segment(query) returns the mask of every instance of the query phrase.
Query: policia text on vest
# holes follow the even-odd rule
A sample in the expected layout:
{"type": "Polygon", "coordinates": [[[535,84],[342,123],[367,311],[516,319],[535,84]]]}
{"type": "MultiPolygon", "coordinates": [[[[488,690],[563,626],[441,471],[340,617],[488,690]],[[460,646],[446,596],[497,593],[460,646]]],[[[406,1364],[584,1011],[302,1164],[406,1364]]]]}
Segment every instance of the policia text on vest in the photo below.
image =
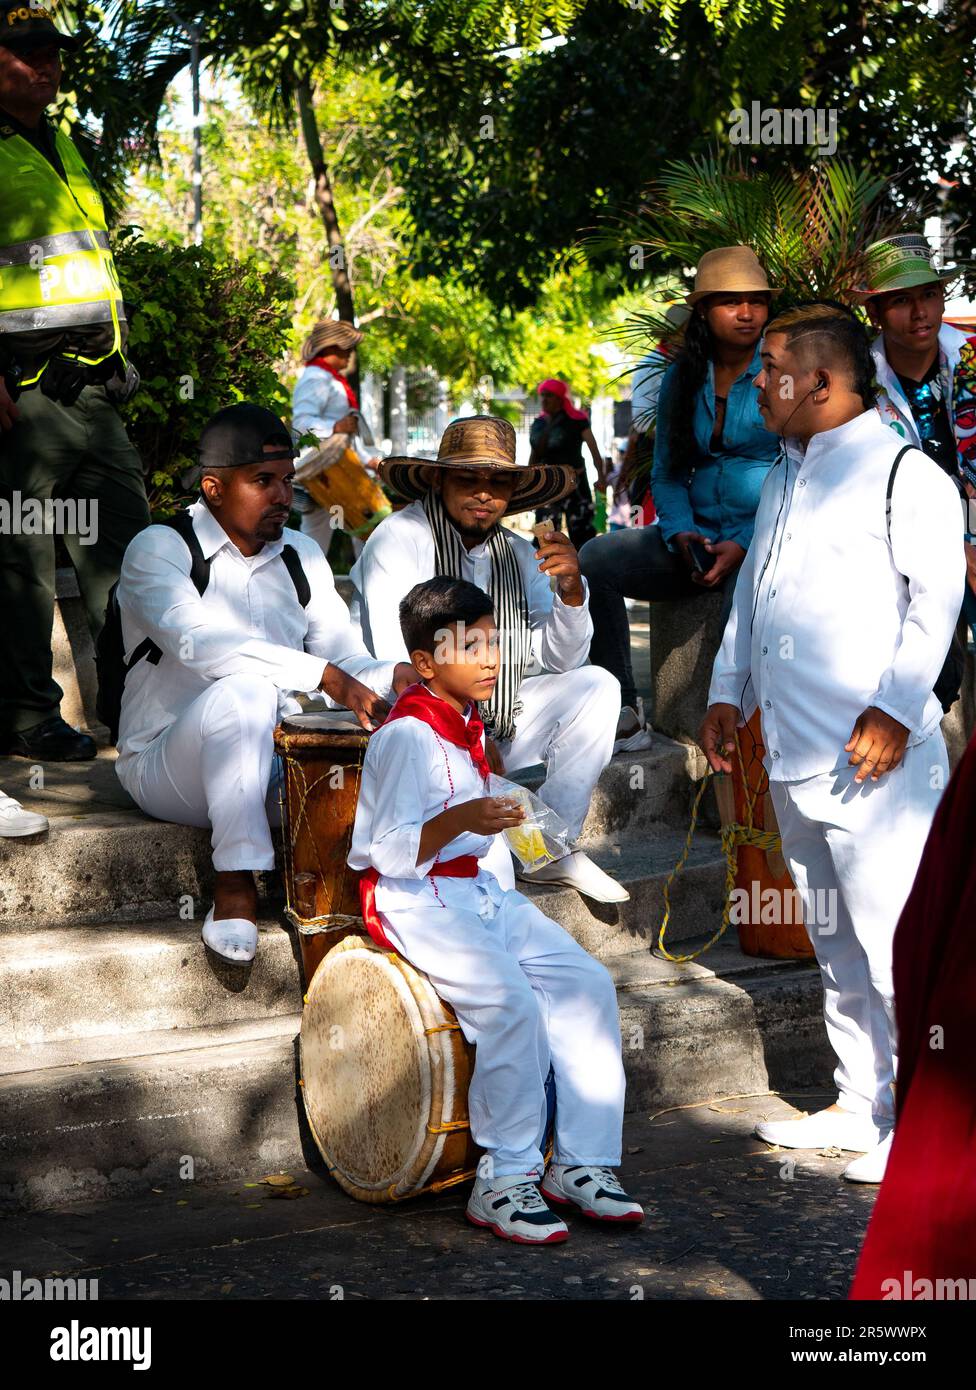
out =
{"type": "Polygon", "coordinates": [[[12,394],[41,383],[52,358],[73,368],[68,375],[76,387],[126,375],[126,364],[122,353],[127,332],[122,296],[110,246],[102,200],[74,143],[59,130],[53,139],[66,176],[64,180],[41,152],[0,116],[0,185],[6,192],[0,204],[0,365],[12,394]]]}

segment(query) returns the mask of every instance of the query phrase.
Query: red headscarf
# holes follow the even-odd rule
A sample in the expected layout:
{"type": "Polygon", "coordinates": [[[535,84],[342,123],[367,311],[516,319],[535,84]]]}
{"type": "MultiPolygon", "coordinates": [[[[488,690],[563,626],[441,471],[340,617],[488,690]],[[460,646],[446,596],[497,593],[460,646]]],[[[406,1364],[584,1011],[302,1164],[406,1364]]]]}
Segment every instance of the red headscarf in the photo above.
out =
{"type": "Polygon", "coordinates": [[[586,412],[578,409],[573,405],[567,385],[559,379],[546,379],[537,386],[537,394],[548,392],[561,398],[565,414],[572,420],[581,421],[589,418],[586,412]]]}

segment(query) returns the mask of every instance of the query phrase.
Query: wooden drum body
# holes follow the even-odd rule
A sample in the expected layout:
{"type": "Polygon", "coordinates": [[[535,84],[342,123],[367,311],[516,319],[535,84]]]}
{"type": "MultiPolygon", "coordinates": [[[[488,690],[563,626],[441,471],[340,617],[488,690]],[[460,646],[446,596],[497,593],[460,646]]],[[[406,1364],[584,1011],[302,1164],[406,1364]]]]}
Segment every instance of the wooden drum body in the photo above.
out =
{"type": "MultiPolygon", "coordinates": [[[[800,959],[813,958],[814,952],[804,922],[799,898],[780,848],[764,849],[740,843],[737,848],[735,884],[739,899],[747,905],[737,921],[741,949],[748,955],[800,959]]],[[[736,825],[745,826],[750,823],[755,830],[779,833],[763,761],[764,751],[758,709],[737,736],[739,753],[732,756],[731,797],[719,795],[723,826],[729,824],[730,815],[736,825]]]]}
{"type": "Polygon", "coordinates": [[[311,1132],[336,1181],[353,1197],[371,1203],[393,1202],[473,1178],[479,1153],[471,1140],[467,1115],[467,1093],[474,1062],[474,1048],[466,1042],[452,1009],[440,1000],[429,981],[395,953],[383,951],[368,938],[349,935],[327,952],[307,992],[300,1039],[301,1086],[311,1132]]]}
{"type": "Polygon", "coordinates": [[[363,932],[358,889],[359,875],[347,865],[363,762],[369,735],[348,712],[302,714],[285,717],[275,732],[275,748],[284,765],[282,792],[286,916],[298,928],[306,986],[329,948],[353,931],[363,932]]]}
{"type": "Polygon", "coordinates": [[[353,450],[345,449],[335,461],[303,479],[301,484],[317,504],[327,510],[335,509],[336,528],[363,538],[391,512],[391,507],[379,483],[366,472],[361,461],[353,450]]]}

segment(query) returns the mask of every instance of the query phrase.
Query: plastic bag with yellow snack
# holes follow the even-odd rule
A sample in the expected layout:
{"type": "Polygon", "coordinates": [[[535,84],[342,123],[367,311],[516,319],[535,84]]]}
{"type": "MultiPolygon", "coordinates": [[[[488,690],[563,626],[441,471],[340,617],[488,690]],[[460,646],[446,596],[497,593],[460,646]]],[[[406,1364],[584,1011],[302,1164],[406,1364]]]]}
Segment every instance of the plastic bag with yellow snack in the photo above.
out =
{"type": "Polygon", "coordinates": [[[509,848],[525,870],[531,871],[566,855],[570,852],[568,827],[557,814],[528,789],[492,773],[488,785],[488,794],[516,801],[525,813],[522,823],[503,832],[509,848]]]}

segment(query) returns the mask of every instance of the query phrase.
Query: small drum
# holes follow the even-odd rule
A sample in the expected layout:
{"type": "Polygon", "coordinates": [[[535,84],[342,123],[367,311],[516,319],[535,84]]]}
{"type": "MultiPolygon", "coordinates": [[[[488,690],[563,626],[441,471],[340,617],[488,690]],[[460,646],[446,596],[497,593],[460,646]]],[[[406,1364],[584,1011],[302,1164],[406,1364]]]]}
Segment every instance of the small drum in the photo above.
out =
{"type": "Polygon", "coordinates": [[[362,764],[369,736],[353,716],[345,712],[286,715],[275,732],[275,749],[285,765],[281,792],[287,917],[298,929],[306,987],[327,950],[351,931],[362,932],[357,873],[347,865],[358,796],[362,764]]]}
{"type": "MultiPolygon", "coordinates": [[[[744,890],[749,906],[747,919],[739,921],[738,930],[741,949],[747,955],[794,959],[811,959],[814,953],[803,919],[799,898],[780,848],[763,849],[741,843],[736,850],[735,888],[744,890]],[[768,906],[774,907],[772,922],[762,920],[768,906]]],[[[754,829],[778,834],[778,826],[763,760],[764,752],[759,714],[758,710],[736,737],[740,753],[732,756],[733,771],[730,783],[722,777],[716,781],[722,826],[748,824],[750,799],[752,803],[751,823],[754,829]]]]}
{"type": "Polygon", "coordinates": [[[300,1059],[304,1105],[313,1136],[336,1181],[351,1196],[370,1203],[392,1202],[454,1185],[474,1177],[478,1153],[471,1139],[467,1114],[467,1093],[476,1050],[466,1042],[451,1007],[441,1001],[429,981],[395,953],[383,951],[367,938],[348,936],[327,952],[307,992],[301,1030],[300,1059]]]}
{"type": "MultiPolygon", "coordinates": [[[[320,470],[303,475],[301,485],[319,506],[334,513],[336,528],[359,537],[367,536],[392,510],[379,483],[367,473],[355,452],[347,448],[331,463],[323,466],[320,470]]],[[[314,458],[308,463],[314,466],[314,458]]]]}

